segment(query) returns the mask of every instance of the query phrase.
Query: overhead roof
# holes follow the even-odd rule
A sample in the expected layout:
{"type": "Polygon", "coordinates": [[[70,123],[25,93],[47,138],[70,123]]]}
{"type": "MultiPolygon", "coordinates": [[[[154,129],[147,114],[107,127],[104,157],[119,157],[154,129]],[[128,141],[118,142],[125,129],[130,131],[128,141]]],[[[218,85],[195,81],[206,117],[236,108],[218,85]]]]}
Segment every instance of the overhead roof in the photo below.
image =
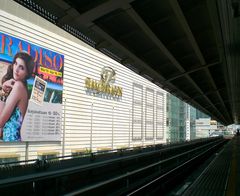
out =
{"type": "Polygon", "coordinates": [[[239,72],[240,74],[239,56],[240,0],[119,0],[96,0],[92,1],[86,0],[48,0],[44,1],[40,0],[15,0],[40,15],[118,61],[159,86],[216,119],[226,125],[240,122],[240,85],[239,72]]]}

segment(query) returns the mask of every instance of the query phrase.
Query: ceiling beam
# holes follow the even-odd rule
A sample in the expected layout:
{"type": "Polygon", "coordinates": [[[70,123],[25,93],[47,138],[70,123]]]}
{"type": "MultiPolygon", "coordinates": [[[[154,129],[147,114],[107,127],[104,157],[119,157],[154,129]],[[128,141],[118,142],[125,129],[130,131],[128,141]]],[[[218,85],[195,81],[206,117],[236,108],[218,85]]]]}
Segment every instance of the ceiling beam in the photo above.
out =
{"type": "Polygon", "coordinates": [[[169,81],[169,82],[174,80],[185,76],[190,74],[204,69],[218,64],[221,62],[213,62],[215,63],[211,63],[206,65],[200,66],[189,71],[187,71],[183,73],[176,76],[170,78],[165,81],[169,81]]]}
{"type": "Polygon", "coordinates": [[[183,73],[184,72],[186,71],[184,69],[180,64],[175,58],[168,50],[155,34],[152,31],[149,27],[135,11],[133,8],[129,8],[131,9],[127,9],[126,11],[130,17],[134,20],[145,34],[146,36],[152,40],[152,42],[156,44],[157,46],[170,61],[171,62],[175,65],[178,70],[183,73]]]}
{"type": "Polygon", "coordinates": [[[107,40],[115,47],[119,49],[131,59],[135,60],[133,61],[137,63],[138,63],[138,67],[140,72],[144,73],[153,77],[153,78],[157,78],[157,80],[161,81],[165,81],[166,79],[161,75],[153,69],[147,64],[139,58],[134,54],[127,49],[118,42],[104,31],[99,27],[96,25],[92,25],[91,28],[93,30],[99,34],[100,36],[106,40],[107,40]]]}
{"type": "MultiPolygon", "coordinates": [[[[67,10],[71,8],[71,6],[63,0],[50,0],[57,5],[59,6],[57,7],[60,7],[62,9],[67,10]]],[[[38,0],[40,2],[43,0],[38,0]]]]}
{"type": "MultiPolygon", "coordinates": [[[[206,63],[206,62],[203,56],[190,28],[177,0],[170,0],[170,3],[177,18],[187,36],[189,41],[193,48],[193,49],[201,64],[201,65],[205,65],[206,63]]],[[[225,118],[216,107],[202,91],[195,82],[188,74],[184,74],[191,82],[195,87],[208,101],[217,111],[219,111],[219,113],[225,120],[225,118]]],[[[208,75],[211,83],[214,87],[216,90],[216,86],[212,79],[212,78],[209,74],[210,74],[209,71],[208,71],[208,75]]],[[[223,103],[223,102],[218,92],[217,92],[219,99],[220,97],[221,103],[223,103]]],[[[226,108],[224,104],[223,105],[226,112],[226,108]]],[[[204,66],[205,70],[207,70],[206,67],[207,66],[204,66]]],[[[229,118],[229,114],[227,112],[228,116],[229,118]]]]}
{"type": "MultiPolygon", "coordinates": [[[[180,71],[183,73],[186,71],[184,69],[180,64],[159,39],[152,31],[148,26],[136,12],[131,8],[131,9],[126,10],[126,11],[131,17],[141,28],[146,35],[153,41],[168,58],[178,69],[180,71]]],[[[189,75],[186,75],[186,76],[189,80],[200,93],[204,95],[204,94],[202,91],[198,86],[192,79],[189,75]]],[[[207,101],[212,105],[224,120],[225,121],[226,121],[224,117],[219,111],[213,104],[209,99],[207,96],[204,96],[207,101]]],[[[205,64],[205,61],[204,62],[205,64]]]]}
{"type": "MultiPolygon", "coordinates": [[[[201,64],[201,65],[205,65],[207,63],[206,62],[203,56],[190,28],[177,0],[170,0],[170,3],[177,18],[182,27],[186,34],[191,45],[192,45],[193,49],[201,64]]],[[[188,75],[185,75],[191,82],[195,87],[208,101],[218,112],[225,120],[226,121],[225,117],[221,114],[221,113],[206,95],[204,95],[202,91],[191,77],[187,74],[188,75]]],[[[211,83],[215,88],[216,90],[216,86],[211,77],[210,81],[211,83]]],[[[221,100],[222,101],[221,96],[220,98],[218,91],[217,93],[221,100]]],[[[224,104],[223,105],[226,112],[226,108],[224,104]]],[[[204,66],[205,70],[207,68],[204,66]]],[[[227,112],[228,116],[229,118],[229,114],[227,112]]]]}
{"type": "MultiPolygon", "coordinates": [[[[107,1],[89,10],[84,13],[78,15],[73,18],[72,17],[72,22],[77,23],[83,24],[86,26],[84,27],[89,27],[93,25],[94,21],[99,18],[117,9],[122,8],[127,4],[129,8],[131,2],[135,0],[127,0],[121,1],[117,0],[113,0],[111,1],[107,1]]],[[[61,18],[59,22],[63,22],[61,20],[66,20],[65,18],[61,18]]],[[[70,9],[74,9],[76,8],[72,8],[70,9]]]]}
{"type": "MultiPolygon", "coordinates": [[[[238,74],[238,76],[240,71],[235,70],[237,69],[232,70],[234,57],[232,55],[232,51],[234,50],[233,46],[234,47],[232,43],[234,43],[233,36],[234,38],[233,34],[238,35],[236,34],[238,33],[233,31],[237,29],[236,27],[238,26],[233,25],[234,21],[232,17],[232,12],[231,7],[230,5],[231,1],[226,1],[220,0],[222,1],[216,1],[215,7],[216,6],[217,6],[218,16],[220,20],[221,32],[221,38],[223,41],[224,53],[223,57],[225,58],[225,63],[223,67],[224,69],[224,74],[225,78],[229,78],[228,79],[224,81],[226,82],[228,91],[228,96],[231,101],[230,102],[232,113],[233,119],[235,115],[235,112],[239,114],[240,108],[236,111],[236,106],[234,102],[234,98],[239,97],[239,94],[235,94],[234,91],[234,87],[239,85],[234,84],[233,81],[233,75],[238,74]]],[[[235,119],[235,123],[239,123],[239,121],[235,119]]]]}
{"type": "Polygon", "coordinates": [[[208,101],[208,104],[209,102],[211,106],[212,105],[215,110],[218,111],[218,112],[220,115],[224,120],[225,122],[226,120],[224,115],[223,117],[223,115],[216,107],[212,102],[205,94],[201,89],[192,78],[188,75],[186,75],[186,76],[189,81],[195,88],[195,89],[199,90],[197,91],[201,93],[199,94],[202,94],[204,98],[208,101]]]}
{"type": "Polygon", "coordinates": [[[96,43],[95,48],[97,49],[106,48],[112,45],[107,41],[105,40],[101,40],[100,42],[96,43]]]}
{"type": "Polygon", "coordinates": [[[168,16],[166,16],[162,18],[155,21],[151,23],[151,26],[157,26],[162,23],[167,21],[167,19],[168,21],[170,17],[168,16]]]}
{"type": "Polygon", "coordinates": [[[206,74],[207,74],[211,84],[212,84],[214,89],[216,89],[216,92],[219,99],[221,103],[224,108],[225,111],[227,115],[229,120],[231,119],[230,115],[228,111],[224,102],[223,101],[222,97],[220,95],[219,90],[218,92],[217,87],[214,81],[208,68],[205,67],[206,74]]]}
{"type": "MultiPolygon", "coordinates": [[[[204,95],[208,95],[213,93],[217,93],[217,92],[222,90],[226,88],[219,88],[217,89],[205,92],[204,95]]],[[[195,98],[203,96],[201,93],[200,95],[198,95],[192,98],[195,98]]]]}
{"type": "Polygon", "coordinates": [[[201,65],[205,65],[206,63],[206,62],[201,52],[197,43],[189,26],[183,13],[177,0],[170,0],[171,7],[172,7],[175,14],[178,20],[187,36],[188,40],[189,40],[191,45],[192,45],[193,49],[201,64],[201,65]]]}

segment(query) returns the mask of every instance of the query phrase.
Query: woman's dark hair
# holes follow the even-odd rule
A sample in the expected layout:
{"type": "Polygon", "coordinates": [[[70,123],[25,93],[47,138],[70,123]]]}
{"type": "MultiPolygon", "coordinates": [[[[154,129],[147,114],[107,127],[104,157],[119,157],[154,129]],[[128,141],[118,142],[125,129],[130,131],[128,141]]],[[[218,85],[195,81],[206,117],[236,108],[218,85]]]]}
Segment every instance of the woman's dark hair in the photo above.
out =
{"type": "Polygon", "coordinates": [[[31,77],[32,73],[33,73],[34,63],[33,58],[26,52],[18,52],[14,57],[13,62],[12,60],[12,64],[9,65],[7,71],[7,73],[3,76],[2,80],[2,84],[6,81],[13,78],[13,66],[16,61],[17,57],[18,58],[22,59],[25,63],[27,70],[28,75],[26,76],[25,80],[26,80],[31,77]]]}

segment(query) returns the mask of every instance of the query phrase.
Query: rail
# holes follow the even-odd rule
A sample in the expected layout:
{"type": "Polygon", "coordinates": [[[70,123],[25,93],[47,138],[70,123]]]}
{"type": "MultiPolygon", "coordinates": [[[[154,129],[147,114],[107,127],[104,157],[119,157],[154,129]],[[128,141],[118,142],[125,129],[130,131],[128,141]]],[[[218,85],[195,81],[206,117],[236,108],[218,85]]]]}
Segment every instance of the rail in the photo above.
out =
{"type": "Polygon", "coordinates": [[[139,194],[147,189],[149,190],[149,186],[164,178],[165,178],[177,171],[178,171],[188,164],[192,163],[196,160],[225,142],[226,141],[216,141],[214,145],[211,143],[188,151],[164,160],[149,165],[145,167],[128,172],[124,174],[111,179],[100,182],[93,185],[76,190],[66,194],[67,196],[76,195],[87,195],[97,193],[106,194],[110,193],[108,187],[112,187],[110,188],[113,189],[111,194],[114,195],[126,194],[126,190],[128,191],[136,187],[140,186],[141,183],[145,185],[131,192],[127,195],[139,194]],[[178,164],[170,166],[174,169],[163,167],[163,165],[172,164],[174,161],[178,164]],[[116,187],[114,192],[114,184],[119,184],[124,185],[121,187],[116,187]],[[189,158],[190,154],[198,154],[188,160],[184,159],[189,158]],[[136,181],[137,178],[140,178],[144,176],[144,180],[136,181]],[[159,174],[163,174],[161,176],[156,178],[159,174]],[[146,173],[150,174],[147,178],[146,173]],[[154,178],[155,179],[149,182],[149,180],[154,178]],[[180,160],[185,160],[181,162],[180,160]]]}
{"type": "MultiPolygon", "coordinates": [[[[132,154],[128,152],[125,154],[118,153],[118,155],[111,155],[100,154],[95,157],[84,157],[78,160],[80,162],[72,162],[68,163],[67,160],[62,162],[58,161],[42,163],[43,165],[36,168],[38,170],[26,170],[24,175],[10,176],[8,177],[4,176],[4,172],[1,172],[0,187],[0,194],[2,189],[8,192],[13,187],[18,187],[18,190],[24,190],[24,193],[33,195],[39,191],[41,192],[40,187],[44,187],[51,184],[51,187],[48,187],[48,194],[52,194],[56,195],[74,192],[74,190],[83,193],[93,192],[97,190],[96,194],[100,191],[105,192],[103,193],[110,191],[108,185],[111,185],[111,191],[120,190],[130,190],[139,186],[143,183],[147,182],[157,175],[165,173],[181,164],[212,145],[214,145],[225,140],[218,138],[210,140],[178,146],[150,151],[143,152],[139,154],[132,154]],[[86,159],[91,162],[87,164],[82,164],[86,159]],[[143,178],[145,179],[141,182],[136,179],[143,178]],[[178,154],[181,150],[186,152],[178,154]],[[146,171],[148,175],[144,175],[146,171]]],[[[4,169],[10,173],[22,173],[19,171],[16,172],[12,167],[4,169]]]]}

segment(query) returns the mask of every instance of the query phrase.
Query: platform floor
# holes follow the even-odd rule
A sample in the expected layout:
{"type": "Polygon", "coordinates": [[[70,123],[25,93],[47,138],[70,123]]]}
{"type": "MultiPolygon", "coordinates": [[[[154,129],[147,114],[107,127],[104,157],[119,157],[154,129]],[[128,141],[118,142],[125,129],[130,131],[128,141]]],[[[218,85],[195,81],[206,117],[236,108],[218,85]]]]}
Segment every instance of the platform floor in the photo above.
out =
{"type": "Polygon", "coordinates": [[[184,192],[183,196],[240,196],[240,136],[235,136],[216,156],[214,160],[209,164],[201,174],[189,188],[184,192]]]}

